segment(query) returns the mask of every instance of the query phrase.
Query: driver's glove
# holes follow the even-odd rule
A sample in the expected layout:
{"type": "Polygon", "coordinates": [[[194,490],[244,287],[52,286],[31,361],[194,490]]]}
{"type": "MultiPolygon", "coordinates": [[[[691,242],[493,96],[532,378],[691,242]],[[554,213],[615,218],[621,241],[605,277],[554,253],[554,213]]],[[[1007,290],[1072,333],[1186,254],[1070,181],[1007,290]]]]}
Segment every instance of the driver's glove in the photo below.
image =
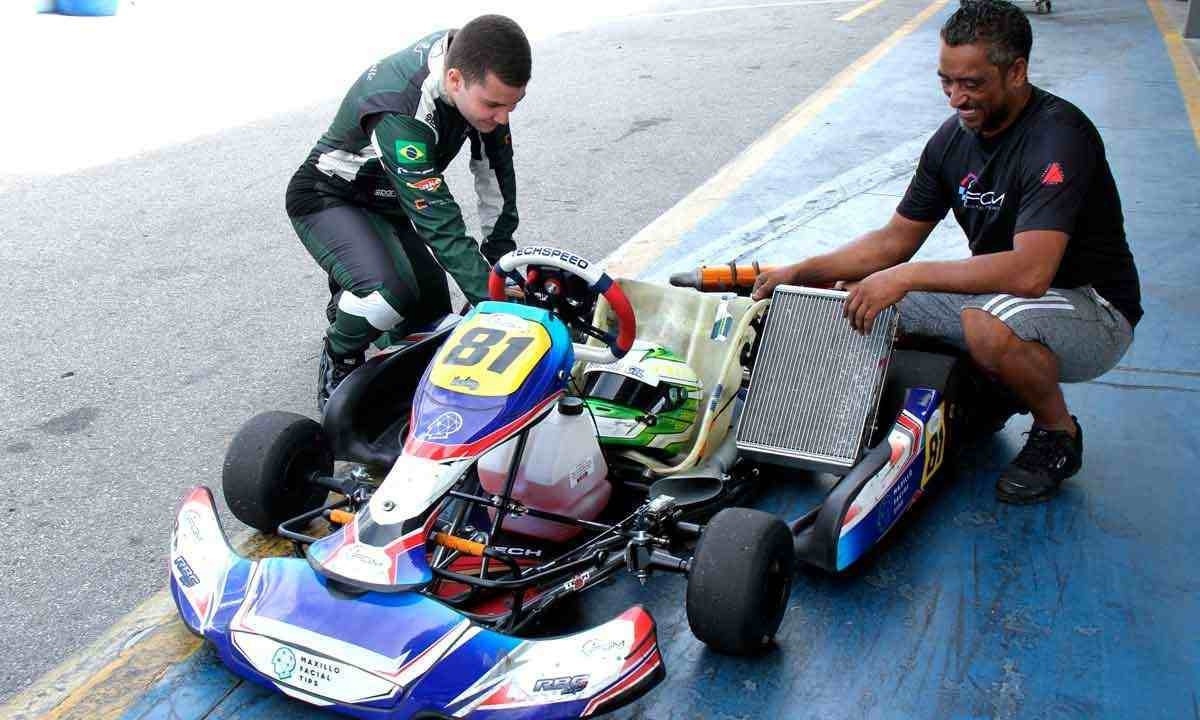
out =
{"type": "Polygon", "coordinates": [[[490,265],[494,266],[499,259],[509,252],[516,249],[516,243],[512,240],[495,240],[487,239],[481,245],[481,252],[490,265]]]}

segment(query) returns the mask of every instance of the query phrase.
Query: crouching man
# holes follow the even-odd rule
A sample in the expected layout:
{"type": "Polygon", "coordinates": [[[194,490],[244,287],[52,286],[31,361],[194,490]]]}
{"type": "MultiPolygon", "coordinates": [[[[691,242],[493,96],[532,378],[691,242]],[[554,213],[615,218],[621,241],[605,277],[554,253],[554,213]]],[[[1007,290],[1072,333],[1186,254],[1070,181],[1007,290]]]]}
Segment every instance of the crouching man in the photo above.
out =
{"type": "Polygon", "coordinates": [[[942,27],[938,71],[942,87],[955,113],[929,139],[903,200],[887,224],[834,251],[765,273],[758,278],[753,297],[767,297],[776,284],[817,285],[842,281],[850,289],[845,310],[852,325],[865,333],[882,310],[897,304],[901,333],[937,338],[966,350],[976,364],[1012,391],[1032,413],[1033,423],[1026,445],[999,478],[996,489],[1000,501],[1029,504],[1049,499],[1081,467],[1083,433],[1066,404],[1059,383],[1087,381],[1113,368],[1128,349],[1142,312],[1137,271],[1125,237],[1120,201],[1097,129],[1077,107],[1030,84],[1027,75],[1033,33],[1025,14],[1007,1],[966,1],[942,27]],[[940,262],[909,261],[949,209],[969,240],[970,259],[940,262]]]}

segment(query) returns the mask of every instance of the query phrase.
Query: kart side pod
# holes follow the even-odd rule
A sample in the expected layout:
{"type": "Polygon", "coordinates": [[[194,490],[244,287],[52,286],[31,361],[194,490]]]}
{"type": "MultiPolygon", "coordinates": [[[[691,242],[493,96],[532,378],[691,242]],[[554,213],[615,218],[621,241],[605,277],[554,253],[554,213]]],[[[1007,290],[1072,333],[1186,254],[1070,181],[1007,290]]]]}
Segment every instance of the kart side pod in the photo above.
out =
{"type": "Polygon", "coordinates": [[[953,421],[953,386],[949,378],[954,368],[954,360],[947,356],[928,353],[902,353],[899,361],[910,363],[910,369],[898,366],[890,381],[895,392],[903,392],[903,397],[886,438],[867,451],[846,476],[837,483],[818,507],[792,523],[798,559],[832,573],[843,572],[857,561],[886,534],[925,491],[945,462],[953,421]],[[933,387],[912,384],[911,366],[915,366],[922,380],[933,387]]]}
{"type": "Polygon", "coordinates": [[[406,718],[428,714],[470,718],[580,718],[608,712],[641,696],[666,675],[652,617],[637,605],[608,622],[584,632],[546,640],[525,640],[485,629],[424,594],[413,591],[348,595],[335,589],[302,558],[270,558],[252,562],[235,554],[222,532],[210,490],[199,486],[187,492],[179,508],[171,541],[170,590],[186,627],[212,642],[226,667],[244,678],[309,703],[359,717],[406,718]]]}

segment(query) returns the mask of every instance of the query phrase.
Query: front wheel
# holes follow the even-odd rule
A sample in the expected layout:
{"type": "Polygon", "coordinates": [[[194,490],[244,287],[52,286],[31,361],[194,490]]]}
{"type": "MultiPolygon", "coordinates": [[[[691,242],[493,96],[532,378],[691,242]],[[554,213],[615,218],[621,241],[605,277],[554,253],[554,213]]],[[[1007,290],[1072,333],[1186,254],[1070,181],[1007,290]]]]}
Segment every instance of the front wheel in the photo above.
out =
{"type": "Polygon", "coordinates": [[[789,596],[794,567],[793,538],[786,524],[775,515],[747,508],[727,508],[716,514],[704,530],[695,552],[687,585],[686,610],[689,624],[694,635],[717,652],[733,655],[747,655],[762,651],[770,645],[782,621],[789,596]]]}
{"type": "Polygon", "coordinates": [[[282,522],[318,507],[325,499],[328,490],[311,482],[315,476],[331,476],[333,469],[333,453],[320,425],[308,417],[289,412],[273,411],[254,416],[238,431],[226,453],[223,467],[222,482],[225,500],[232,513],[242,522],[263,532],[274,532],[282,522]]]}

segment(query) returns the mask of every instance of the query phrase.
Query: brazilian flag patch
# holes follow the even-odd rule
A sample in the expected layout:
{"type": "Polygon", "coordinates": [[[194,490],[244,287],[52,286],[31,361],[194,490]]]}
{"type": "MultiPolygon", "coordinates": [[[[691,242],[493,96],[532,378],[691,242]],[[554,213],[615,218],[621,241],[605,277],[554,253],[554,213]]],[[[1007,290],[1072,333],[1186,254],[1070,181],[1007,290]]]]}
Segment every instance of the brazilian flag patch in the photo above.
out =
{"type": "Polygon", "coordinates": [[[395,152],[398,163],[402,165],[413,165],[425,163],[428,158],[426,143],[421,142],[401,140],[396,140],[395,145],[395,152]]]}

